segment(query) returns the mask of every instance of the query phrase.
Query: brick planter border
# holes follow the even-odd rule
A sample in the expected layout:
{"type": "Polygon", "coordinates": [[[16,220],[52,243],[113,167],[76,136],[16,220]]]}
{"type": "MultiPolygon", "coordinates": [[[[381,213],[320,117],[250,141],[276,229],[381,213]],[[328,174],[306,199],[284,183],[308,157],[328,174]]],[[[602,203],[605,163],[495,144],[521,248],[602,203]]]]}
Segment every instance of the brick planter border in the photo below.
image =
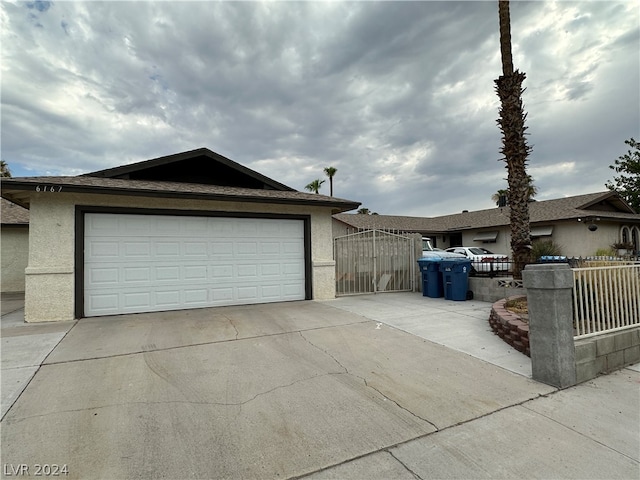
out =
{"type": "Polygon", "coordinates": [[[489,319],[489,323],[493,331],[507,343],[517,350],[530,357],[529,338],[529,324],[523,321],[521,316],[506,309],[505,305],[507,301],[519,298],[525,298],[521,295],[517,295],[499,300],[492,305],[491,313],[489,319]]]}

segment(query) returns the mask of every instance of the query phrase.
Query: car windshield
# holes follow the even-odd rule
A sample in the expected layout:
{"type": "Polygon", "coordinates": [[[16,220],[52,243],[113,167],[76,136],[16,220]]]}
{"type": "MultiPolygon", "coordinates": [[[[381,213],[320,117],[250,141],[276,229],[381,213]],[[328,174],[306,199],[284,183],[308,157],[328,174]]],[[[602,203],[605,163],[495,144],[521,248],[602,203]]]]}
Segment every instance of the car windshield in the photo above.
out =
{"type": "Polygon", "coordinates": [[[473,247],[475,248],[469,248],[469,250],[472,254],[476,255],[490,254],[494,253],[486,249],[478,247],[473,247]]]}

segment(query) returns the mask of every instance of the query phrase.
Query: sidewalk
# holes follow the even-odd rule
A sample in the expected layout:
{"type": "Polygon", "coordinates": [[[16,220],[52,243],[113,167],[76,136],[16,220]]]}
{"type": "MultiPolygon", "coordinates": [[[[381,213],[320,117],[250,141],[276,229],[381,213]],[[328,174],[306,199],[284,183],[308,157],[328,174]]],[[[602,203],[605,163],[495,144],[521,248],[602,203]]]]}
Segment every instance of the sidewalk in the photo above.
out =
{"type": "Polygon", "coordinates": [[[430,298],[414,293],[400,293],[341,297],[325,302],[337,308],[364,316],[375,321],[381,322],[435,343],[469,355],[518,374],[531,378],[532,371],[530,358],[508,345],[491,330],[488,320],[492,304],[475,300],[467,301],[450,301],[443,298],[430,298]]]}

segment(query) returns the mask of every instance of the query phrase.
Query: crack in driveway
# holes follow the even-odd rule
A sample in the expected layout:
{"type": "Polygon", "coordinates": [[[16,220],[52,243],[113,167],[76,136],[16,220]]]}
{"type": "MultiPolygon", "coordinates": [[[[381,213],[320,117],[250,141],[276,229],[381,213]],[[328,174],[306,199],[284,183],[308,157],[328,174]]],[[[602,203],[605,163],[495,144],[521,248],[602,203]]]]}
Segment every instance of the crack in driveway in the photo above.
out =
{"type": "Polygon", "coordinates": [[[276,386],[270,389],[260,392],[245,400],[236,402],[224,402],[208,401],[204,400],[200,401],[180,400],[150,401],[137,401],[108,404],[76,409],[58,410],[46,413],[10,419],[6,424],[16,424],[28,420],[36,418],[43,418],[59,414],[72,413],[97,410],[128,405],[166,405],[173,404],[196,405],[204,405],[241,407],[253,401],[262,396],[268,395],[278,390],[288,388],[297,384],[323,377],[334,375],[335,373],[330,372],[318,375],[314,375],[285,384],[276,386]]]}
{"type": "Polygon", "coordinates": [[[399,403],[399,402],[390,397],[374,386],[369,384],[369,383],[365,377],[358,375],[349,371],[347,367],[340,362],[336,357],[326,350],[311,342],[300,330],[299,335],[310,345],[327,355],[338,365],[344,370],[344,373],[339,373],[336,375],[347,374],[362,381],[365,387],[372,389],[380,395],[386,400],[388,400],[393,403],[399,408],[410,414],[410,415],[427,423],[435,429],[435,431],[441,430],[438,426],[429,420],[413,412],[399,403]]]}

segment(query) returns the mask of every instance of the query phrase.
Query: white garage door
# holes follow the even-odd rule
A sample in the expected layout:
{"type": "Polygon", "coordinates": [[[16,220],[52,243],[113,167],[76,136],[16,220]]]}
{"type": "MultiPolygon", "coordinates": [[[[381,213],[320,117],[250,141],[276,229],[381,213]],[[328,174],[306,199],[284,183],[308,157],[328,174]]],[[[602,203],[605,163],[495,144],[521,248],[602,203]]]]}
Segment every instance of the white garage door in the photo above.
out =
{"type": "Polygon", "coordinates": [[[302,220],[117,214],[87,213],[85,218],[84,308],[86,316],[93,316],[244,304],[262,303],[305,299],[304,225],[302,220]]]}

